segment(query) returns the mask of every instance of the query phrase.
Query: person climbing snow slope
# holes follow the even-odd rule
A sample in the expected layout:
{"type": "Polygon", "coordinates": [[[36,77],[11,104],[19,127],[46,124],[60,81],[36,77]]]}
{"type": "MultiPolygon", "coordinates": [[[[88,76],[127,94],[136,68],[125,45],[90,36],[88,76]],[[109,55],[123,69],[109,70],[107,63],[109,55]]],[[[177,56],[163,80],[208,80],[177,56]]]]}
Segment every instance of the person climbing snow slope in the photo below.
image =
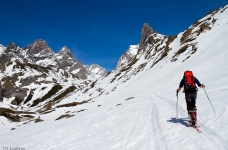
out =
{"type": "Polygon", "coordinates": [[[186,102],[187,106],[187,110],[189,115],[191,124],[194,126],[197,122],[197,116],[196,109],[197,111],[196,104],[197,92],[198,90],[195,84],[196,84],[201,88],[205,88],[205,86],[199,82],[199,80],[195,77],[193,75],[192,71],[187,70],[187,71],[184,72],[184,75],[181,81],[180,82],[179,87],[176,92],[178,94],[181,90],[181,89],[184,85],[184,90],[186,102]]]}

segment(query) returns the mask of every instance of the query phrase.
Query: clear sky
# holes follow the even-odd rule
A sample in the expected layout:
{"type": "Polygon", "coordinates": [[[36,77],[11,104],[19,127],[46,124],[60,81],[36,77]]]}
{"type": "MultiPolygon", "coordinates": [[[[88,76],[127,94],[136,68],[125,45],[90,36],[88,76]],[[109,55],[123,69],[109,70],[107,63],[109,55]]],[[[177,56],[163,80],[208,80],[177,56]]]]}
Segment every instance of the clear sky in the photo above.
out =
{"type": "Polygon", "coordinates": [[[141,29],[144,23],[148,23],[156,31],[161,34],[168,35],[175,35],[185,30],[192,24],[213,10],[228,4],[228,0],[37,0],[0,0],[0,44],[7,46],[11,41],[20,47],[24,47],[38,39],[43,39],[51,48],[57,54],[63,46],[67,46],[71,51],[75,58],[86,65],[96,63],[110,71],[115,67],[120,56],[127,50],[130,45],[139,44],[141,33],[141,29]]]}

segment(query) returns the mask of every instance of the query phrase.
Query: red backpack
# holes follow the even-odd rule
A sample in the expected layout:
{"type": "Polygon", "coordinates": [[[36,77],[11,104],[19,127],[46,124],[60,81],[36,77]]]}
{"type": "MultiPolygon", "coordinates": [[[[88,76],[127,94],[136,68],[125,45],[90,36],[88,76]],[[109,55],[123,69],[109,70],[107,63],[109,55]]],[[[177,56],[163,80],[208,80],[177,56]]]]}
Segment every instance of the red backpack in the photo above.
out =
{"type": "Polygon", "coordinates": [[[193,74],[192,71],[188,71],[190,70],[184,72],[184,84],[187,90],[188,89],[196,89],[196,87],[193,74]]]}

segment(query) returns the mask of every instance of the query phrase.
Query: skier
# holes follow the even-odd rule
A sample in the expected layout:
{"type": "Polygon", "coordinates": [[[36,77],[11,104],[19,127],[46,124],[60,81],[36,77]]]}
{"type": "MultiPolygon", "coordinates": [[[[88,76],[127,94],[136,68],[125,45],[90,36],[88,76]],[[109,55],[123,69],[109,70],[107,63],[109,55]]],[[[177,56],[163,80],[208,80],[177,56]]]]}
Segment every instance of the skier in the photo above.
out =
{"type": "Polygon", "coordinates": [[[187,106],[187,110],[191,120],[190,120],[192,125],[194,126],[195,125],[197,120],[196,111],[197,109],[195,103],[196,105],[197,90],[198,92],[198,90],[195,84],[196,84],[201,88],[205,88],[205,86],[199,82],[199,80],[195,77],[193,75],[192,71],[186,70],[184,73],[183,79],[181,81],[179,85],[179,87],[176,92],[178,94],[183,86],[184,86],[184,90],[186,102],[187,106]]]}

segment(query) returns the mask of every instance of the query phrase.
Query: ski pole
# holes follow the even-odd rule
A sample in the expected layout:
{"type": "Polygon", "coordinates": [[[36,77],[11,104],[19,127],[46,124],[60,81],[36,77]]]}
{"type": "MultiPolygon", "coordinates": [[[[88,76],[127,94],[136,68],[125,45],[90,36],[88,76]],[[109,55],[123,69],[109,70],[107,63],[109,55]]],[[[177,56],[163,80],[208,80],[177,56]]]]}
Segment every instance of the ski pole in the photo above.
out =
{"type": "Polygon", "coordinates": [[[216,112],[208,96],[205,90],[205,88],[203,88],[208,99],[215,113],[216,113],[216,112]]]}
{"type": "Polygon", "coordinates": [[[177,122],[177,126],[178,124],[178,92],[176,95],[177,97],[176,110],[177,122]]]}

